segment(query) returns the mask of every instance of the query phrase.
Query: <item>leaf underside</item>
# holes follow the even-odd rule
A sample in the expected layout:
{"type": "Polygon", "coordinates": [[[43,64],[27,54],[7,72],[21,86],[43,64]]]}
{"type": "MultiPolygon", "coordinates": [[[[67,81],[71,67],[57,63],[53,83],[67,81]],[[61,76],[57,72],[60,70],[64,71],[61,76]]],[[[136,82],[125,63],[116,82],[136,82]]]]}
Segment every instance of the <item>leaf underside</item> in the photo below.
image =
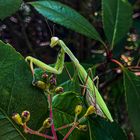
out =
{"type": "Polygon", "coordinates": [[[54,22],[71,29],[88,37],[102,42],[100,36],[96,30],[86,19],[73,9],[59,2],[48,0],[40,0],[42,1],[31,2],[30,4],[41,14],[48,19],[54,22]]]}

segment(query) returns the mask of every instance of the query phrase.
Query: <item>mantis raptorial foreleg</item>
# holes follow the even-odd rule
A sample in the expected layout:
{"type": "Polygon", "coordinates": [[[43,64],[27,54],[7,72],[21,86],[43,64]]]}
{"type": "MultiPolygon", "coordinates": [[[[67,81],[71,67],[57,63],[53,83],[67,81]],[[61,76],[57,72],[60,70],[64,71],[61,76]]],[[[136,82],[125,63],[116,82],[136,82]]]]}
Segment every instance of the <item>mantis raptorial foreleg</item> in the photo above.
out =
{"type": "Polygon", "coordinates": [[[95,101],[95,93],[96,95],[96,100],[99,110],[98,108],[99,112],[96,113],[102,116],[103,116],[103,113],[110,121],[114,121],[113,120],[109,111],[98,90],[94,84],[93,83],[92,79],[89,77],[87,72],[86,71],[83,67],[79,62],[77,59],[70,50],[65,44],[63,41],[56,37],[52,37],[51,40],[50,46],[52,47],[56,47],[54,46],[59,45],[61,47],[61,51],[59,56],[58,57],[56,64],[54,68],[49,66],[42,62],[30,56],[25,59],[29,61],[30,61],[34,64],[46,71],[56,74],[60,74],[62,72],[64,64],[64,54],[67,53],[71,60],[74,64],[77,70],[78,74],[78,76],[82,84],[84,84],[85,80],[87,79],[86,86],[87,92],[86,94],[87,98],[86,98],[88,106],[89,105],[94,105],[95,101]]]}
{"type": "Polygon", "coordinates": [[[58,55],[56,63],[54,68],[48,65],[33,57],[29,56],[27,56],[25,60],[28,61],[30,61],[30,65],[32,73],[33,73],[33,64],[37,66],[45,71],[56,74],[61,74],[64,66],[64,61],[65,53],[63,49],[61,49],[59,54],[58,55]]]}

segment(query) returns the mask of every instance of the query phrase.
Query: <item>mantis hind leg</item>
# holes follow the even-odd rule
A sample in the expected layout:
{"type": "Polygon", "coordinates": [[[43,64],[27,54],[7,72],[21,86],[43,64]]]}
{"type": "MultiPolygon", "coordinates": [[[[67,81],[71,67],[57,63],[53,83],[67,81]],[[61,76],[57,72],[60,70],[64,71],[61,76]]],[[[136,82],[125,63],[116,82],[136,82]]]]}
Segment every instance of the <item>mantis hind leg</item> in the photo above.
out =
{"type": "Polygon", "coordinates": [[[99,82],[99,77],[97,76],[93,78],[92,68],[89,68],[88,71],[88,73],[83,86],[82,85],[83,89],[82,95],[84,96],[86,91],[86,99],[89,100],[90,100],[91,106],[92,104],[95,108],[97,116],[98,115],[102,117],[104,117],[103,113],[99,106],[96,102],[96,93],[94,90],[94,94],[95,93],[92,97],[90,91],[91,90],[87,89],[87,85],[86,87],[88,79],[90,76],[93,82],[94,85],[95,80],[97,80],[96,85],[97,89],[98,88],[99,82]]]}

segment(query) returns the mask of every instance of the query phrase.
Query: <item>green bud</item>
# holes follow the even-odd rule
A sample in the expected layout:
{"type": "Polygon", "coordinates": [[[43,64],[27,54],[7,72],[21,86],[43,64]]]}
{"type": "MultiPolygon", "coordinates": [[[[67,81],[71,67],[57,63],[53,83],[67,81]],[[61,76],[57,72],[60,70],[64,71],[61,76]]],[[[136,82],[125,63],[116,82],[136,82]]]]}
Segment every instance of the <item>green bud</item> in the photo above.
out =
{"type": "Polygon", "coordinates": [[[22,117],[24,120],[24,122],[28,122],[30,119],[30,112],[28,111],[23,111],[21,117],[22,115],[22,117]]]}
{"type": "Polygon", "coordinates": [[[78,125],[78,129],[82,131],[87,131],[88,129],[87,125],[78,125]]]}
{"type": "Polygon", "coordinates": [[[63,87],[57,87],[55,90],[56,93],[60,93],[64,92],[63,87]]]}
{"type": "Polygon", "coordinates": [[[52,122],[51,118],[47,118],[43,123],[43,128],[50,128],[52,124],[52,122]]]}
{"type": "Polygon", "coordinates": [[[41,81],[37,81],[35,84],[35,86],[36,86],[41,89],[45,90],[46,86],[45,82],[41,81]]]}
{"type": "Polygon", "coordinates": [[[18,113],[14,113],[12,117],[13,120],[19,125],[23,125],[22,119],[20,115],[18,113]]]}
{"type": "Polygon", "coordinates": [[[83,108],[82,105],[77,105],[75,109],[75,114],[78,115],[80,114],[83,108]]]}
{"type": "Polygon", "coordinates": [[[87,117],[87,116],[92,114],[95,113],[95,107],[91,105],[90,107],[89,105],[89,109],[88,107],[87,111],[84,116],[87,117]]]}

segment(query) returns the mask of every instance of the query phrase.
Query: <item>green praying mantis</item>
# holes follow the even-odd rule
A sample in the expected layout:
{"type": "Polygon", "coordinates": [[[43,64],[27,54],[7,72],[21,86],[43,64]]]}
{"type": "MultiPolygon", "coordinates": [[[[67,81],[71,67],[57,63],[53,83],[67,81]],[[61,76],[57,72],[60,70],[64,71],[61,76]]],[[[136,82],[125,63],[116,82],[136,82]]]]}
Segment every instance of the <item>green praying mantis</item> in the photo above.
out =
{"type": "Polygon", "coordinates": [[[65,53],[69,56],[72,62],[73,62],[76,69],[78,73],[78,76],[82,84],[84,84],[86,87],[86,100],[88,105],[93,105],[96,109],[96,114],[102,116],[103,118],[103,116],[107,118],[112,122],[113,122],[113,119],[106,105],[97,88],[94,84],[92,79],[87,75],[89,75],[84,68],[79,62],[78,60],[73,54],[70,49],[66,46],[64,42],[57,37],[53,37],[52,36],[50,45],[52,48],[55,47],[57,45],[61,47],[60,53],[58,55],[56,63],[54,67],[52,67],[44,63],[37,59],[30,56],[27,56],[25,60],[30,62],[30,65],[33,73],[33,64],[37,66],[45,71],[56,74],[61,74],[63,70],[64,66],[65,53]],[[86,80],[86,85],[85,83],[86,80]]]}

